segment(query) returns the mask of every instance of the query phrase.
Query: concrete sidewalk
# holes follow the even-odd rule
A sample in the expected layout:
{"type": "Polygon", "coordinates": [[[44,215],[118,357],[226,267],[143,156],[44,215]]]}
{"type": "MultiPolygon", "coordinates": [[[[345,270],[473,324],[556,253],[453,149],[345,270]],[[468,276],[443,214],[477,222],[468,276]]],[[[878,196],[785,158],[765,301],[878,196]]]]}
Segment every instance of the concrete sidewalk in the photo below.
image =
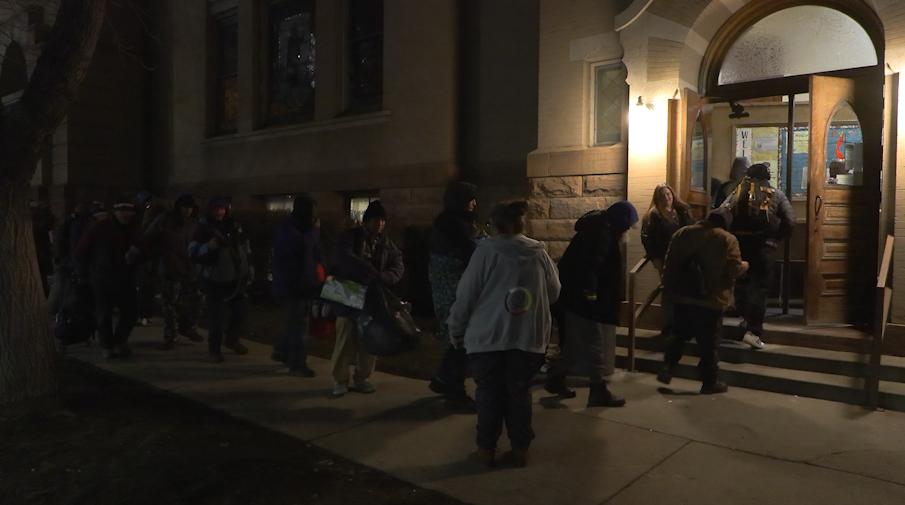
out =
{"type": "Polygon", "coordinates": [[[486,470],[465,460],[474,448],[475,416],[447,413],[441,400],[428,391],[426,382],[380,373],[372,378],[379,392],[369,395],[351,393],[340,399],[328,398],[332,384],[327,360],[310,358],[318,377],[310,379],[287,376],[283,367],[269,360],[270,347],[248,341],[249,355],[235,356],[227,351],[225,364],[206,364],[206,344],[180,344],[175,351],[158,351],[160,328],[137,328],[132,338],[134,356],[127,360],[102,361],[98,347],[73,346],[68,354],[107,370],[170,391],[268,428],[283,432],[423,487],[438,490],[466,502],[478,504],[654,504],[866,504],[905,505],[905,413],[869,412],[856,406],[735,388],[725,395],[697,396],[698,383],[675,379],[670,391],[662,390],[649,374],[619,374],[612,387],[629,399],[624,409],[585,409],[586,389],[580,387],[578,398],[559,403],[548,397],[539,386],[535,390],[534,426],[537,435],[527,468],[486,470]]]}

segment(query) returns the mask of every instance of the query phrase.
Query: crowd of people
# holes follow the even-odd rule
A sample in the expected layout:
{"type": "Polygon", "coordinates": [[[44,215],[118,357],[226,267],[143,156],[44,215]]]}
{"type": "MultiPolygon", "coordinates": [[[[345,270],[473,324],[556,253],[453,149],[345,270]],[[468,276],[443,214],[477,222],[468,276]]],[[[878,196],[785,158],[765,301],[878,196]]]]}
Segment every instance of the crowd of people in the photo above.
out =
{"type": "MultiPolygon", "coordinates": [[[[703,395],[728,390],[718,378],[718,351],[722,314],[734,302],[746,326],[745,343],[760,349],[767,291],[777,243],[789,236],[794,220],[787,198],[769,186],[769,167],[759,163],[740,171],[737,181],[721,189],[722,201],[701,220],[693,220],[690,208],[665,184],[656,187],[649,210],[641,218],[632,203],[620,200],[605,210],[590,211],[575,222],[575,233],[558,264],[548,254],[544,244],[526,236],[527,202],[512,201],[495,204],[489,214],[495,232],[487,233],[477,222],[477,187],[465,182],[451,182],[445,192],[442,211],[435,217],[430,237],[429,277],[437,325],[436,335],[444,347],[441,365],[428,386],[453,409],[477,413],[476,459],[495,465],[497,444],[505,424],[512,450],[500,459],[524,466],[532,439],[530,385],[547,361],[545,390],[563,399],[577,396],[565,379],[580,370],[589,377],[587,407],[623,407],[627,401],[610,390],[607,381],[615,369],[616,333],[622,308],[625,265],[622,245],[640,220],[643,246],[662,279],[666,353],[658,381],[669,384],[689,338],[698,341],[703,395]],[[546,355],[555,321],[559,342],[558,356],[546,355]],[[474,400],[467,394],[466,377],[470,374],[476,385],[474,400]]],[[[210,363],[224,362],[224,348],[240,356],[248,351],[241,341],[248,312],[247,289],[254,276],[249,237],[232,212],[228,198],[212,197],[201,212],[192,195],[181,195],[169,210],[158,207],[149,193],[119,198],[110,211],[100,202],[77,206],[54,234],[50,307],[57,316],[76,310],[91,310],[93,325],[106,359],[123,359],[131,354],[128,342],[133,327],[153,313],[146,307],[158,292],[164,321],[160,350],[172,350],[178,335],[196,343],[205,340],[197,328],[202,304],[206,310],[208,355],[210,363]]],[[[272,293],[282,308],[285,322],[273,348],[272,359],[285,363],[291,375],[309,378],[317,375],[307,362],[305,339],[312,313],[335,316],[335,343],[331,359],[332,397],[377,391],[370,380],[377,358],[369,354],[357,316],[363,309],[320,300],[321,288],[330,276],[364,285],[391,288],[400,282],[405,270],[401,249],[387,236],[388,211],[379,199],[370,203],[360,223],[340,235],[329,259],[321,243],[317,202],[309,195],[298,195],[290,215],[275,229],[272,254],[272,293]]]]}

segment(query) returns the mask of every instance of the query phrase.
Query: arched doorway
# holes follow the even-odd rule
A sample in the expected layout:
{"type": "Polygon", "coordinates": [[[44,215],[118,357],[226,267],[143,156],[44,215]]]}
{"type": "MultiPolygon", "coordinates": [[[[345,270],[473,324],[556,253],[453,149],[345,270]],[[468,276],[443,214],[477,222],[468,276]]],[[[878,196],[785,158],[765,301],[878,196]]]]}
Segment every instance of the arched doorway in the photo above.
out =
{"type": "Polygon", "coordinates": [[[876,277],[882,147],[884,48],[882,23],[869,5],[859,0],[764,0],[741,7],[714,35],[701,63],[698,92],[683,90],[680,120],[682,154],[677,184],[692,203],[705,201],[712,166],[729,164],[732,159],[720,153],[720,124],[725,114],[732,118],[732,149],[727,152],[736,155],[743,133],[764,130],[767,135],[753,161],[773,160],[774,182],[795,201],[800,231],[787,246],[781,262],[783,307],[787,310],[796,278],[806,323],[867,323],[873,309],[873,284],[876,277]],[[777,109],[787,109],[786,121],[778,121],[768,113],[777,109]]]}

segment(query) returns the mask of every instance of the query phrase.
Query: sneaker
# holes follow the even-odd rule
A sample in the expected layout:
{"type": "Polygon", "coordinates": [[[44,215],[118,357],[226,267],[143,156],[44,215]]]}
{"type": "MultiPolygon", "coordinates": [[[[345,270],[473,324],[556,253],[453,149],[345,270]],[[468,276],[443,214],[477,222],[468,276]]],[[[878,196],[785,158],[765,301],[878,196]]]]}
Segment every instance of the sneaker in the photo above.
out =
{"type": "Polygon", "coordinates": [[[217,353],[213,354],[209,354],[208,358],[208,362],[215,364],[216,364],[224,362],[224,358],[222,354],[223,353],[217,353]]]}
{"type": "Polygon", "coordinates": [[[131,356],[132,352],[129,346],[125,344],[122,344],[116,347],[116,355],[119,357],[126,358],[131,356]]]}
{"type": "Polygon", "coordinates": [[[728,385],[723,382],[718,381],[711,384],[703,384],[700,390],[700,394],[719,394],[724,393],[728,391],[728,385]]]}
{"type": "Polygon", "coordinates": [[[659,382],[663,384],[670,384],[672,379],[672,372],[670,368],[665,366],[658,373],[656,379],[659,382]]]}
{"type": "Polygon", "coordinates": [[[224,344],[224,347],[228,348],[234,352],[238,355],[242,355],[247,354],[248,350],[246,346],[244,346],[241,342],[235,341],[237,342],[224,344]]]}
{"type": "Polygon", "coordinates": [[[204,341],[204,337],[194,329],[186,332],[181,332],[180,334],[189,340],[196,343],[204,341]]]}
{"type": "Polygon", "coordinates": [[[470,456],[469,454],[469,459],[473,461],[481,464],[491,469],[495,464],[494,457],[495,459],[495,450],[482,448],[477,448],[470,456]]]}
{"type": "Polygon", "coordinates": [[[137,323],[139,327],[140,326],[145,327],[149,326],[153,323],[152,322],[150,318],[140,318],[137,323]]]}
{"type": "Polygon", "coordinates": [[[316,376],[316,372],[307,366],[301,366],[303,367],[293,368],[289,369],[289,375],[308,378],[312,378],[316,376]]]}
{"type": "Polygon", "coordinates": [[[549,370],[549,363],[546,362],[540,367],[539,372],[541,374],[547,374],[549,370]]]}
{"type": "Polygon", "coordinates": [[[348,386],[341,384],[334,384],[330,397],[337,398],[344,396],[349,390],[348,386]]]}
{"type": "Polygon", "coordinates": [[[370,394],[376,392],[376,388],[369,382],[365,380],[365,381],[356,382],[354,385],[348,388],[351,391],[360,393],[365,394],[370,394]]]}
{"type": "Polygon", "coordinates": [[[742,338],[742,342],[748,345],[755,350],[764,349],[765,345],[761,338],[749,331],[747,331],[742,338]]]}
{"type": "Polygon", "coordinates": [[[502,456],[500,463],[502,465],[511,467],[522,468],[526,466],[528,458],[528,453],[527,449],[517,449],[513,448],[502,456]]]}

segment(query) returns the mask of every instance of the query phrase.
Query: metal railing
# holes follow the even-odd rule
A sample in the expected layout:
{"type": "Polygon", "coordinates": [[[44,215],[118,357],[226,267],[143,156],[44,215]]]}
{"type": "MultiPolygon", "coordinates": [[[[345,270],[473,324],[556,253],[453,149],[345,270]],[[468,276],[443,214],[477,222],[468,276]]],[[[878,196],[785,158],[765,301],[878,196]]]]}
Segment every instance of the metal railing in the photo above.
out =
{"type": "Polygon", "coordinates": [[[630,271],[628,275],[628,304],[630,312],[628,324],[628,342],[627,371],[635,371],[636,330],[638,321],[644,313],[651,305],[655,299],[659,296],[662,290],[662,285],[658,285],[648,296],[642,304],[635,304],[637,276],[650,261],[646,258],[642,258],[630,271]]]}
{"type": "Polygon", "coordinates": [[[866,406],[871,409],[877,409],[879,402],[879,387],[883,346],[889,319],[892,296],[892,287],[889,285],[894,246],[894,235],[887,235],[882,260],[878,269],[876,289],[875,316],[867,378],[865,382],[866,406]]]}

